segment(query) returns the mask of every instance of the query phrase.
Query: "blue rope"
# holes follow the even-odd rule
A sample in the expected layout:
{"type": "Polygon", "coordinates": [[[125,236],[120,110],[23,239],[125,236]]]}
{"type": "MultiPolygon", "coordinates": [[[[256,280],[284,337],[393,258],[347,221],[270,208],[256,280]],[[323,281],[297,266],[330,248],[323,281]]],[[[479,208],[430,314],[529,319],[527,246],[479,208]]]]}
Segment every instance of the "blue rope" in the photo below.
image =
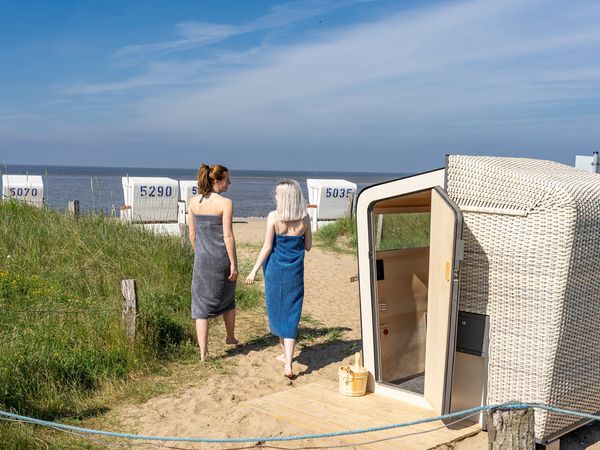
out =
{"type": "Polygon", "coordinates": [[[485,411],[498,408],[509,410],[518,410],[530,408],[536,408],[556,413],[574,416],[587,419],[600,421],[600,416],[555,407],[550,405],[538,403],[516,403],[508,404],[485,405],[439,416],[400,423],[367,428],[335,432],[298,435],[294,436],[270,437],[226,438],[194,438],[142,435],[89,429],[51,422],[11,413],[0,410],[0,416],[24,422],[58,429],[103,436],[154,441],[198,442],[209,443],[235,443],[283,441],[292,441],[296,440],[325,438],[360,434],[405,427],[464,416],[468,416],[485,411]]]}

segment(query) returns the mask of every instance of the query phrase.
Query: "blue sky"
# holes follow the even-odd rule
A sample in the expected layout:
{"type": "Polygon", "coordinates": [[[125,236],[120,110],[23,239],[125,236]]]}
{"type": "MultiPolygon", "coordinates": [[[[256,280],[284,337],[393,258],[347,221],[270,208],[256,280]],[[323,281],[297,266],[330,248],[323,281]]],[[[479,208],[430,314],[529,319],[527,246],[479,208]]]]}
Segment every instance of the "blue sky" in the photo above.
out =
{"type": "Polygon", "coordinates": [[[396,172],[420,171],[442,166],[444,154],[482,154],[550,159],[573,165],[576,154],[590,154],[600,146],[600,2],[579,0],[372,1],[360,0],[279,2],[269,1],[18,1],[0,0],[0,162],[10,163],[161,167],[196,167],[200,162],[221,163],[237,169],[337,170],[396,172]]]}

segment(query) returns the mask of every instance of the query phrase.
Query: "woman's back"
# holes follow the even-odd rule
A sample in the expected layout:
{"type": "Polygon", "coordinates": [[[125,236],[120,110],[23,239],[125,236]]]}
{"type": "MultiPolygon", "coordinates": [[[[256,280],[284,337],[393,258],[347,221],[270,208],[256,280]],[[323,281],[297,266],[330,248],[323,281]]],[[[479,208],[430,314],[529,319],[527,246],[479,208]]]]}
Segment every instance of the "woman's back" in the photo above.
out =
{"type": "Polygon", "coordinates": [[[306,231],[306,227],[309,225],[307,220],[307,216],[301,219],[293,221],[282,221],[278,219],[276,211],[274,211],[271,213],[275,215],[275,228],[276,234],[282,235],[293,236],[303,236],[306,231]]]}
{"type": "Polygon", "coordinates": [[[222,216],[225,210],[226,202],[230,202],[232,201],[214,192],[213,192],[206,195],[199,195],[195,196],[190,199],[190,210],[193,215],[213,215],[222,216]]]}

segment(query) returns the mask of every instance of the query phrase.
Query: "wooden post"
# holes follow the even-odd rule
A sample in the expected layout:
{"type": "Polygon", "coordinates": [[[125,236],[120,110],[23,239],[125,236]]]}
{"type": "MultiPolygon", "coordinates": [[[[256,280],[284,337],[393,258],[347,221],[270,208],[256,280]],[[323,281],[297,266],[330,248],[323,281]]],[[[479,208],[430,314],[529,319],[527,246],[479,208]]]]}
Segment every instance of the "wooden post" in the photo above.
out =
{"type": "Polygon", "coordinates": [[[384,215],[382,214],[378,214],[377,228],[376,241],[376,245],[378,248],[381,243],[383,228],[383,223],[384,215]]]}
{"type": "Polygon", "coordinates": [[[79,217],[80,211],[80,207],[78,199],[73,201],[69,201],[68,204],[68,209],[69,213],[77,219],[79,217]]]}
{"type": "Polygon", "coordinates": [[[534,424],[535,425],[533,408],[522,409],[518,410],[504,409],[504,411],[501,407],[488,412],[488,450],[535,450],[534,424]]]}
{"type": "Polygon", "coordinates": [[[128,338],[134,341],[136,334],[136,328],[138,309],[136,284],[134,279],[129,279],[125,280],[122,280],[122,294],[124,298],[123,309],[122,315],[128,338]]]}
{"type": "Polygon", "coordinates": [[[188,225],[184,223],[179,223],[180,235],[181,245],[184,246],[191,245],[190,238],[189,239],[188,225]]]}

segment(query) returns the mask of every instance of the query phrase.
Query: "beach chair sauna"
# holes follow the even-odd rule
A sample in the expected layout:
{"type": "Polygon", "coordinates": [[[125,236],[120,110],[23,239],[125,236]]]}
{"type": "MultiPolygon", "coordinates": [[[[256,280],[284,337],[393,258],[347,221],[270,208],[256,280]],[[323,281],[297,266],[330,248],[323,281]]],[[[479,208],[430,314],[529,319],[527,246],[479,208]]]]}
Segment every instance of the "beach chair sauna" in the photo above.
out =
{"type": "Polygon", "coordinates": [[[357,185],[349,181],[341,179],[307,179],[308,200],[309,206],[308,211],[311,221],[311,228],[313,232],[318,230],[322,226],[349,215],[352,210],[354,200],[357,190],[357,185]]]}
{"type": "Polygon", "coordinates": [[[6,174],[2,176],[2,199],[14,199],[18,201],[24,202],[30,205],[42,208],[44,200],[44,186],[42,176],[38,175],[10,175],[6,174]]]}
{"type": "MultiPolygon", "coordinates": [[[[364,188],[357,200],[358,255],[364,364],[370,372],[368,390],[430,409],[432,416],[481,405],[515,401],[538,402],[594,414],[600,410],[600,176],[553,162],[527,159],[467,156],[448,156],[446,168],[364,188]],[[415,239],[397,238],[408,229],[415,239]]],[[[536,410],[535,437],[540,444],[554,445],[563,434],[583,424],[577,418],[536,410]]]]}
{"type": "Polygon", "coordinates": [[[123,177],[122,182],[124,194],[124,203],[121,208],[121,219],[137,224],[141,224],[147,229],[157,233],[176,235],[180,233],[178,221],[178,210],[179,188],[177,181],[169,178],[157,177],[123,177]]]}

